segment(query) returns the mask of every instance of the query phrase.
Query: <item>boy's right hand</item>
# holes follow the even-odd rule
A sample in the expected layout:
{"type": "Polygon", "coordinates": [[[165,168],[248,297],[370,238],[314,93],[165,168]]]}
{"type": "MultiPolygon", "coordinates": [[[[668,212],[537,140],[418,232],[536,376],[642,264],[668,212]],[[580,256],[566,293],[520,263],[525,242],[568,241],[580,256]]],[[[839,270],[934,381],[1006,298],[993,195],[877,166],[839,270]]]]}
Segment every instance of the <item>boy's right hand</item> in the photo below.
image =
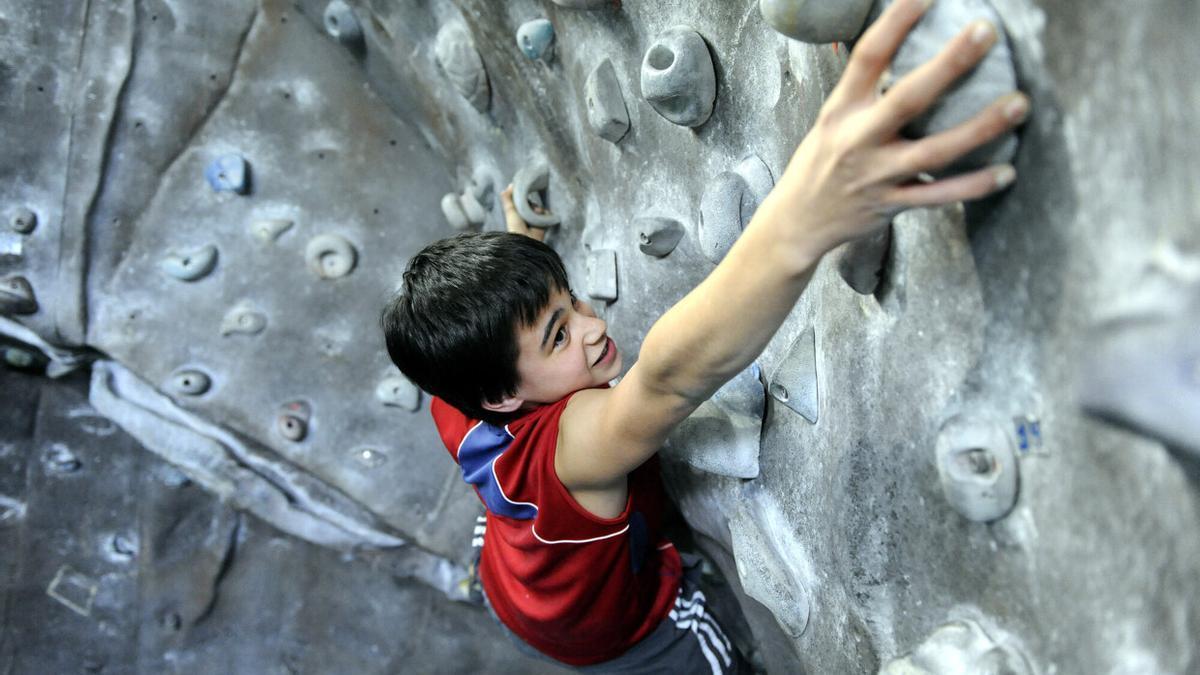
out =
{"type": "Polygon", "coordinates": [[[998,39],[995,27],[984,19],[970,24],[933,59],[904,77],[882,95],[878,93],[879,82],[909,31],[920,20],[929,4],[928,0],[897,0],[871,25],[855,47],[841,79],[822,108],[814,126],[794,154],[779,183],[768,198],[781,215],[793,209],[795,222],[805,221],[804,238],[817,241],[825,252],[844,242],[872,233],[903,209],[977,199],[1007,186],[1015,177],[1015,169],[1006,163],[931,182],[920,182],[917,176],[943,168],[964,154],[1022,123],[1030,103],[1021,92],[1009,93],[960,126],[916,141],[900,137],[902,127],[928,109],[957,79],[971,70],[998,39]]]}

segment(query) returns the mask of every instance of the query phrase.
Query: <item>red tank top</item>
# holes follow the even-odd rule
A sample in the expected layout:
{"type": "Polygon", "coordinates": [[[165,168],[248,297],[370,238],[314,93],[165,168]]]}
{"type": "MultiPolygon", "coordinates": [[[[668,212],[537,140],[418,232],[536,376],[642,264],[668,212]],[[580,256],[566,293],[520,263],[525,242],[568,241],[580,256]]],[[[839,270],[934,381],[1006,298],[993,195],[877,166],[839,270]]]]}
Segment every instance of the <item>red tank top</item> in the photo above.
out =
{"type": "Polygon", "coordinates": [[[672,608],[681,580],[681,561],[675,548],[660,532],[665,499],[656,455],[629,475],[627,504],[621,515],[611,519],[596,517],[578,504],[558,478],[554,465],[559,420],[569,398],[536,409],[502,427],[469,419],[444,401],[433,397],[431,410],[442,440],[487,509],[487,528],[479,566],[483,588],[497,616],[512,632],[551,658],[576,666],[600,663],[619,656],[655,629],[672,608]]]}

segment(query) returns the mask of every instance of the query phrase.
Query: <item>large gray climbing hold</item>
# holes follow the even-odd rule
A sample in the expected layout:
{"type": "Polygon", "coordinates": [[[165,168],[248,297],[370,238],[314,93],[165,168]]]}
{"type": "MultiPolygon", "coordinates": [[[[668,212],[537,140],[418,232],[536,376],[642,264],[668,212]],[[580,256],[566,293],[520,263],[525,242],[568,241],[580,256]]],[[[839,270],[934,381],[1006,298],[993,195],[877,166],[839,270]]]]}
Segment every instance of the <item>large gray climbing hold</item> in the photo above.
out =
{"type": "Polygon", "coordinates": [[[26,278],[19,276],[10,276],[0,280],[0,315],[23,315],[35,313],[38,309],[38,304],[32,287],[26,278]]]}
{"type": "Polygon", "coordinates": [[[462,203],[458,195],[454,193],[448,193],[442,197],[440,204],[443,215],[452,228],[459,230],[467,230],[471,223],[464,211],[462,203]]]}
{"type": "Polygon", "coordinates": [[[181,253],[170,253],[160,263],[161,269],[167,274],[177,279],[190,282],[198,280],[208,275],[215,267],[218,256],[218,250],[215,245],[209,244],[181,253]]]}
{"type": "Polygon", "coordinates": [[[771,27],[787,37],[809,43],[818,44],[849,41],[857,37],[862,31],[874,0],[760,0],[759,7],[761,15],[771,27]]]}
{"type": "Polygon", "coordinates": [[[729,531],[739,579],[746,594],[761,603],[770,611],[780,628],[793,639],[803,635],[809,622],[811,602],[810,591],[815,580],[804,547],[794,536],[795,527],[790,520],[768,495],[760,493],[738,501],[729,523],[729,531]]]}
{"type": "Polygon", "coordinates": [[[307,244],[305,252],[306,261],[310,270],[320,278],[325,279],[333,279],[346,276],[355,268],[357,260],[357,253],[355,247],[347,240],[339,235],[333,234],[323,234],[315,237],[307,244]]]}
{"type": "Polygon", "coordinates": [[[815,338],[815,327],[809,327],[798,336],[770,379],[769,391],[772,397],[802,416],[812,424],[817,424],[819,417],[819,396],[815,338]]]}
{"type": "Polygon", "coordinates": [[[587,277],[588,281],[587,294],[592,298],[612,302],[618,298],[618,278],[616,252],[612,250],[594,250],[589,253],[587,265],[587,277]]]}
{"type": "Polygon", "coordinates": [[[544,194],[550,189],[550,173],[548,163],[536,159],[518,171],[513,179],[513,200],[517,212],[528,225],[543,228],[559,225],[561,218],[550,210],[548,196],[544,194]],[[533,204],[545,207],[544,213],[538,213],[533,210],[533,204]]]}
{"type": "Polygon", "coordinates": [[[640,217],[635,220],[638,237],[639,250],[643,253],[658,258],[662,258],[670,254],[676,247],[684,235],[684,227],[677,220],[664,217],[640,217]]]}
{"type": "Polygon", "coordinates": [[[549,61],[553,56],[553,49],[555,34],[552,23],[548,19],[541,18],[524,22],[518,29],[516,36],[517,43],[523,54],[531,60],[549,61]]]}
{"type": "Polygon", "coordinates": [[[936,445],[937,470],[943,491],[949,504],[964,517],[975,522],[990,522],[1002,518],[1011,511],[1017,499],[1019,470],[1016,455],[1008,435],[1000,424],[987,418],[958,415],[946,421],[940,430],[936,445]]]}
{"type": "Polygon", "coordinates": [[[598,9],[606,7],[620,7],[620,0],[553,0],[554,4],[561,7],[576,9],[598,9]]]}
{"type": "Polygon", "coordinates": [[[435,43],[435,58],[452,85],[477,111],[484,112],[488,107],[490,96],[490,87],[487,74],[480,56],[466,28],[458,23],[448,23],[439,30],[435,43]]]}
{"type": "Polygon", "coordinates": [[[756,478],[759,474],[759,456],[762,425],[765,408],[765,395],[759,366],[756,362],[741,372],[720,388],[677,427],[668,440],[665,450],[667,454],[699,470],[714,474],[746,479],[756,478]]]}
{"type": "Polygon", "coordinates": [[[19,207],[11,212],[9,221],[10,227],[14,232],[21,234],[29,234],[36,228],[37,222],[37,216],[34,211],[26,207],[19,207]]]}
{"type": "Polygon", "coordinates": [[[990,675],[1030,675],[1034,672],[1025,657],[1014,645],[998,643],[989,636],[975,620],[959,619],[940,626],[909,654],[888,663],[881,669],[880,675],[956,675],[964,673],[986,673],[990,675]]]}
{"type": "Polygon", "coordinates": [[[892,226],[889,222],[883,229],[869,236],[844,244],[837,260],[837,272],[849,286],[858,293],[868,295],[874,293],[883,277],[892,238],[892,226]]]}
{"type": "Polygon", "coordinates": [[[690,26],[675,26],[660,33],[644,55],[641,68],[641,86],[643,96],[657,113],[669,121],[680,126],[697,127],[705,123],[712,113],[716,92],[715,72],[710,52],[703,38],[690,26]]]}
{"type": "Polygon", "coordinates": [[[698,242],[702,253],[713,263],[719,263],[728,252],[752,217],[761,202],[766,198],[774,184],[770,170],[759,157],[752,155],[742,160],[734,170],[721,173],[707,185],[701,199],[698,229],[698,242]]]}
{"type": "Polygon", "coordinates": [[[344,0],[333,0],[327,4],[323,14],[323,19],[326,30],[331,36],[347,47],[356,47],[362,44],[363,38],[363,32],[361,24],[353,9],[344,0]]]}
{"type": "Polygon", "coordinates": [[[1102,322],[1092,330],[1088,346],[1080,352],[1084,355],[1077,388],[1083,409],[1092,415],[1147,435],[1168,445],[1200,456],[1200,329],[1197,318],[1200,314],[1200,284],[1190,287],[1191,299],[1181,303],[1181,310],[1129,314],[1102,322]]]}
{"type": "Polygon", "coordinates": [[[630,123],[627,109],[614,67],[610,59],[605,58],[589,75],[585,83],[585,95],[589,125],[597,135],[613,143],[617,143],[629,131],[630,123]]]}
{"type": "MultiPolygon", "coordinates": [[[[895,55],[891,68],[894,77],[899,79],[931,59],[956,35],[971,22],[980,18],[989,20],[999,31],[997,43],[971,72],[953,86],[928,112],[914,120],[904,128],[903,134],[911,138],[922,138],[953,128],[973,117],[1000,97],[1016,90],[1017,84],[1013,55],[1001,18],[994,8],[984,0],[959,0],[955,2],[935,2],[908,36],[895,55]]],[[[1017,149],[1017,136],[1009,132],[979,147],[943,169],[931,173],[940,176],[1011,161],[1017,149]]]]}

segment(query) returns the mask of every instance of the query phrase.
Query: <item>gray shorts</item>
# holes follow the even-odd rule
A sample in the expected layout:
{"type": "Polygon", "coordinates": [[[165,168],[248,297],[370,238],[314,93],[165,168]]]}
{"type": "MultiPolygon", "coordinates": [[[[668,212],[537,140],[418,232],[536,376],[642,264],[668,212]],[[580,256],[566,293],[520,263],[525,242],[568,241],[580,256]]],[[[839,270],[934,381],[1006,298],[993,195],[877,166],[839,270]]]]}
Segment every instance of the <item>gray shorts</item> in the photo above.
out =
{"type": "Polygon", "coordinates": [[[699,556],[681,553],[684,566],[684,577],[674,605],[667,616],[654,631],[619,657],[603,663],[580,667],[566,665],[543,654],[517,637],[491,613],[521,653],[582,673],[608,673],[630,675],[711,673],[715,675],[734,673],[749,673],[750,669],[725,634],[717,620],[707,610],[706,597],[700,586],[701,569],[699,556]]]}

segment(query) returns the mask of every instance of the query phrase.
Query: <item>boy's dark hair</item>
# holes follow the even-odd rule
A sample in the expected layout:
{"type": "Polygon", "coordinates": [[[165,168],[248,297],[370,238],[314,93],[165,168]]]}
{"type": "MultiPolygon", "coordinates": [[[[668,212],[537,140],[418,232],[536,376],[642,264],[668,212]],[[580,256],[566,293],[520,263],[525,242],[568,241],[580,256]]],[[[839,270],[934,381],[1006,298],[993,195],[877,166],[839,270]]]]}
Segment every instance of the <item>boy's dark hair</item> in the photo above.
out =
{"type": "Polygon", "coordinates": [[[432,243],[410,259],[403,277],[403,286],[385,306],[380,317],[388,353],[403,374],[423,390],[437,396],[472,418],[500,424],[509,416],[482,409],[483,401],[497,401],[514,393],[518,385],[518,329],[533,325],[556,290],[570,290],[566,271],[556,251],[528,236],[500,232],[464,233],[432,243]]]}

